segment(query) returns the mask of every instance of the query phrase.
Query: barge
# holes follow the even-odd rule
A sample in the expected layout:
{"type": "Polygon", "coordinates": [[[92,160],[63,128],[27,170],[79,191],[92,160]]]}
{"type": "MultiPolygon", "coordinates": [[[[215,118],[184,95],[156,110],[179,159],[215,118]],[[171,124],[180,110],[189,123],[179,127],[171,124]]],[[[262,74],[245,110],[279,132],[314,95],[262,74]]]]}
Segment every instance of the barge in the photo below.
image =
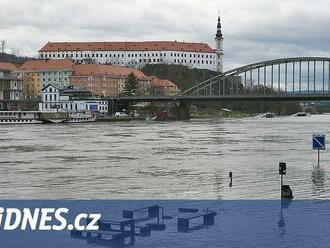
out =
{"type": "Polygon", "coordinates": [[[62,123],[76,123],[95,122],[96,118],[93,114],[85,113],[81,113],[59,112],[53,112],[31,111],[0,111],[0,125],[3,124],[39,124],[62,123]]]}
{"type": "Polygon", "coordinates": [[[42,123],[41,116],[39,111],[0,111],[0,125],[3,124],[40,124],[42,123]]]}

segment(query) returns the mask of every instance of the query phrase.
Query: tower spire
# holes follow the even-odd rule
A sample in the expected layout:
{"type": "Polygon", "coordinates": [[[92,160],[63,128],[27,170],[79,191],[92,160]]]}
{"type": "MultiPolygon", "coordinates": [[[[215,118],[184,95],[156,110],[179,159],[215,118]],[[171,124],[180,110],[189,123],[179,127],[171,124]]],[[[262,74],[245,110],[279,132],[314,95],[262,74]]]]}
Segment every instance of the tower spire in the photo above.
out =
{"type": "Polygon", "coordinates": [[[221,28],[223,27],[221,27],[220,10],[219,13],[217,27],[217,31],[215,37],[215,48],[217,61],[216,70],[219,72],[223,72],[223,58],[224,54],[223,47],[223,42],[224,40],[221,28]]]}
{"type": "Polygon", "coordinates": [[[217,29],[216,38],[222,38],[223,37],[221,29],[221,23],[220,14],[220,10],[219,13],[217,26],[217,29]]]}

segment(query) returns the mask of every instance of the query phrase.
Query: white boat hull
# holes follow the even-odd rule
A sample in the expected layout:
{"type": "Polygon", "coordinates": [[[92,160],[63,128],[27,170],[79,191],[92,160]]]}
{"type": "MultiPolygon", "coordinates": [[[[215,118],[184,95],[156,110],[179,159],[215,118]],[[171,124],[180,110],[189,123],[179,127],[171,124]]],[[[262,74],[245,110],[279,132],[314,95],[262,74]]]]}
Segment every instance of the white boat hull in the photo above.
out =
{"type": "Polygon", "coordinates": [[[45,123],[51,123],[55,124],[64,123],[80,123],[95,122],[96,120],[96,119],[93,115],[81,113],[76,113],[74,114],[70,114],[68,118],[50,118],[46,119],[45,123]]]}
{"type": "Polygon", "coordinates": [[[0,125],[6,125],[10,124],[12,125],[23,124],[41,124],[42,122],[40,119],[40,113],[37,111],[0,111],[0,125]]]}
{"type": "Polygon", "coordinates": [[[86,113],[71,113],[65,112],[64,114],[55,112],[55,113],[50,112],[28,111],[0,111],[0,125],[6,125],[10,124],[14,125],[21,124],[38,124],[45,123],[49,124],[70,123],[80,123],[95,122],[96,118],[94,115],[86,113]]]}
{"type": "Polygon", "coordinates": [[[34,119],[17,120],[5,120],[1,119],[0,121],[0,125],[8,125],[25,124],[42,124],[42,121],[34,119]]]}
{"type": "Polygon", "coordinates": [[[63,122],[68,123],[80,123],[95,122],[96,120],[96,118],[71,118],[63,122]]]}

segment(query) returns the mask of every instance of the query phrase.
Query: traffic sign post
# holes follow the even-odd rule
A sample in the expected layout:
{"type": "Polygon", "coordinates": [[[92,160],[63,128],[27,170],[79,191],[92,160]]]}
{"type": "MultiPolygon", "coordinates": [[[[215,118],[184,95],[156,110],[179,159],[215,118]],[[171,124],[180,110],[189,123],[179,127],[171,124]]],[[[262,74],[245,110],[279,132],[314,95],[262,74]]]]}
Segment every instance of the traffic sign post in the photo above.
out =
{"type": "Polygon", "coordinates": [[[281,176],[281,189],[283,185],[283,175],[286,175],[286,163],[282,162],[280,162],[279,165],[279,173],[281,176]]]}
{"type": "Polygon", "coordinates": [[[231,172],[229,172],[229,176],[230,180],[229,187],[232,187],[233,184],[232,183],[233,173],[231,172]]]}
{"type": "Polygon", "coordinates": [[[283,185],[283,176],[286,175],[286,171],[287,167],[285,162],[280,162],[279,165],[279,173],[281,176],[281,199],[291,199],[293,198],[293,194],[291,189],[289,185],[283,185]]]}
{"type": "Polygon", "coordinates": [[[318,150],[318,165],[320,165],[320,150],[325,150],[326,148],[326,136],[323,134],[314,134],[312,138],[313,145],[313,149],[316,150],[318,150]]]}

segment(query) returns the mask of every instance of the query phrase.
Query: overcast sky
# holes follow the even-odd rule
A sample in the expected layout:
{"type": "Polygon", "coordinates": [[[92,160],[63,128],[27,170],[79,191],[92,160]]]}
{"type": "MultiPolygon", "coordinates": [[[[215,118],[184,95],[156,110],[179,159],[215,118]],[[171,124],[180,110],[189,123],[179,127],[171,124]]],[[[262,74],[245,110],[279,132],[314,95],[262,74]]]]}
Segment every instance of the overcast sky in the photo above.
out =
{"type": "Polygon", "coordinates": [[[225,43],[225,69],[233,68],[233,66],[281,57],[294,56],[330,56],[330,15],[329,0],[164,0],[1,0],[0,7],[0,40],[6,40],[8,53],[13,48],[19,48],[24,55],[36,56],[39,49],[48,41],[131,41],[154,40],[171,40],[201,42],[207,42],[213,47],[218,12],[220,9],[225,43]]]}

